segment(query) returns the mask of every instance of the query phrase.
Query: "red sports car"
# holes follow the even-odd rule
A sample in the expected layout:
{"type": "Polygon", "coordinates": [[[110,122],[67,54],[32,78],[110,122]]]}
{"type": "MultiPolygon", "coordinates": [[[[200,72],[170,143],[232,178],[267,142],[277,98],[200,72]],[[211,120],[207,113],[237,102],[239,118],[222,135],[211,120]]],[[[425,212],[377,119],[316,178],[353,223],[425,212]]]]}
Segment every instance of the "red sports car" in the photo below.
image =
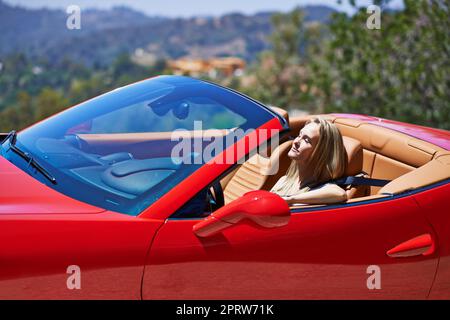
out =
{"type": "Polygon", "coordinates": [[[117,89],[64,111],[22,131],[2,136],[0,163],[0,299],[366,299],[450,299],[450,132],[361,115],[331,114],[323,116],[338,127],[343,136],[348,160],[347,202],[330,205],[298,205],[291,207],[280,197],[268,191],[285,172],[289,164],[287,154],[292,141],[309,117],[290,117],[283,109],[267,107],[235,91],[210,83],[185,77],[161,76],[117,89]]]}

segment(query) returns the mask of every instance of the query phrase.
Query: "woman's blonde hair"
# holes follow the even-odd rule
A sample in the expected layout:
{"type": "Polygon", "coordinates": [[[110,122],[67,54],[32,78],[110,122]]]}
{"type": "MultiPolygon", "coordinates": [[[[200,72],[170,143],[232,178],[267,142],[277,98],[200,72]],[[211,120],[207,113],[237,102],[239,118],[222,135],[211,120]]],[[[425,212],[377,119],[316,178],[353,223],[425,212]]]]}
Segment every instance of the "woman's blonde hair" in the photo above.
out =
{"type": "MultiPolygon", "coordinates": [[[[317,144],[310,157],[306,170],[312,170],[313,181],[307,185],[311,186],[342,177],[346,171],[347,163],[347,156],[342,137],[339,131],[335,125],[320,117],[316,117],[308,121],[305,125],[311,123],[315,123],[319,125],[319,138],[317,144]]],[[[299,192],[298,185],[299,177],[298,164],[293,160],[283,180],[280,180],[272,189],[273,192],[282,195],[291,195],[299,192]]]]}

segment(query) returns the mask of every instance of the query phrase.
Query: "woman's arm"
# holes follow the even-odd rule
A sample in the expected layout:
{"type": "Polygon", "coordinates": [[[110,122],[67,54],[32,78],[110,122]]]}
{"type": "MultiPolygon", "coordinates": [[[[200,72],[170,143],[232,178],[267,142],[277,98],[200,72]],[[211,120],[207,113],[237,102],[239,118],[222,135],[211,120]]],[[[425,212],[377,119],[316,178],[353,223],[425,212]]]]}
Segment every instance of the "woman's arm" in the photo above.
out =
{"type": "Polygon", "coordinates": [[[347,200],[347,196],[345,190],[334,184],[327,184],[320,188],[303,193],[295,194],[290,196],[282,197],[290,204],[329,204],[342,202],[347,200]]]}

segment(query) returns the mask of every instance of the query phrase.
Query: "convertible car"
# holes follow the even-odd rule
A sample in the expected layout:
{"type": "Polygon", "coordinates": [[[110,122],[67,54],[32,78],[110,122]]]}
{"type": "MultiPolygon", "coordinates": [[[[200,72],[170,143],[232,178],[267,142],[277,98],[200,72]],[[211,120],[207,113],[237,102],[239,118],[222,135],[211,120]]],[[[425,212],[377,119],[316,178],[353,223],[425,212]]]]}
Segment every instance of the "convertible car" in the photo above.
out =
{"type": "Polygon", "coordinates": [[[289,205],[269,190],[287,170],[290,161],[287,156],[292,140],[311,116],[291,117],[283,109],[265,106],[235,91],[204,81],[179,76],[160,76],[117,89],[68,109],[17,133],[3,134],[0,139],[0,299],[450,299],[450,132],[363,115],[343,114],[321,115],[337,126],[343,136],[348,162],[346,178],[365,177],[346,184],[347,202],[330,205],[289,205]]]}

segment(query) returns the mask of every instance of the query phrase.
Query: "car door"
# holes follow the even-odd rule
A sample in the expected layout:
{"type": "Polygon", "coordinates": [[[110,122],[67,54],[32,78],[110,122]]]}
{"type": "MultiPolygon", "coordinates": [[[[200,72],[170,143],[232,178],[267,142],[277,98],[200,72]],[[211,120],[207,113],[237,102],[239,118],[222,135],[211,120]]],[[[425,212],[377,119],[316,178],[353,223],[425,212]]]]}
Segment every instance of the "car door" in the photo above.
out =
{"type": "Polygon", "coordinates": [[[358,203],[320,207],[291,209],[291,215],[288,224],[282,227],[267,229],[256,228],[250,223],[244,221],[228,228],[211,237],[198,237],[193,231],[193,226],[200,222],[202,218],[169,218],[157,233],[146,261],[142,293],[144,299],[424,299],[428,296],[437,267],[437,249],[434,245],[435,237],[432,229],[411,196],[384,198],[358,203]]]}

